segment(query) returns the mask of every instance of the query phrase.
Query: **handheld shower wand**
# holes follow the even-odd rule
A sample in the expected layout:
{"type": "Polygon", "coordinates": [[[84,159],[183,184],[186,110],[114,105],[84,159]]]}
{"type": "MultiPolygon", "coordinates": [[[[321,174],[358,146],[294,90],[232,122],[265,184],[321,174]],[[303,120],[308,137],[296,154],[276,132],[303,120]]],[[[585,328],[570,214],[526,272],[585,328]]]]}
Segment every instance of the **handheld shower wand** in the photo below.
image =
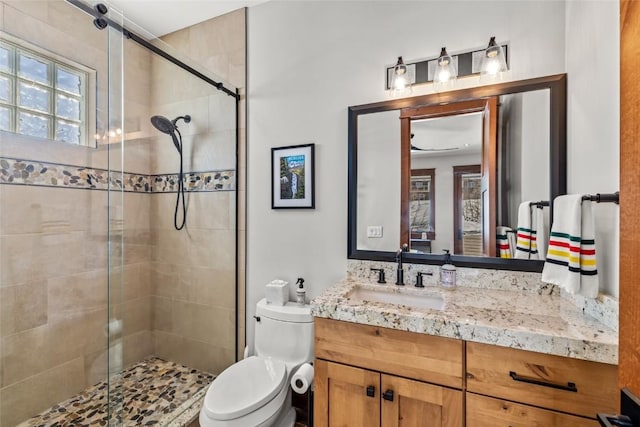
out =
{"type": "Polygon", "coordinates": [[[191,119],[190,115],[179,116],[172,120],[170,120],[163,116],[156,115],[151,117],[151,122],[154,127],[161,132],[170,135],[175,146],[180,156],[180,165],[178,177],[178,190],[174,215],[174,226],[176,230],[180,230],[185,226],[186,220],[186,203],[184,195],[183,157],[182,137],[180,132],[178,129],[177,122],[182,119],[185,123],[189,123],[191,119]],[[180,225],[178,225],[178,211],[180,203],[182,199],[182,221],[180,225]]]}

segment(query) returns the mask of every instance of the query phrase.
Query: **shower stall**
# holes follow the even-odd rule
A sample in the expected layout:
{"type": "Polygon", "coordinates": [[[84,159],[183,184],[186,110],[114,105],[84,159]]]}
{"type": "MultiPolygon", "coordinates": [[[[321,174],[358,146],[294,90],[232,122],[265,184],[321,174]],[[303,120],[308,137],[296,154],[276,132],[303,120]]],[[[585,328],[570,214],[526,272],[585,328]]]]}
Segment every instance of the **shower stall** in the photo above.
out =
{"type": "Polygon", "coordinates": [[[0,426],[187,425],[196,417],[208,383],[234,362],[243,343],[243,225],[238,155],[244,136],[238,125],[243,110],[241,96],[245,79],[245,13],[243,9],[158,38],[129,21],[113,6],[86,0],[0,0],[0,426]]]}

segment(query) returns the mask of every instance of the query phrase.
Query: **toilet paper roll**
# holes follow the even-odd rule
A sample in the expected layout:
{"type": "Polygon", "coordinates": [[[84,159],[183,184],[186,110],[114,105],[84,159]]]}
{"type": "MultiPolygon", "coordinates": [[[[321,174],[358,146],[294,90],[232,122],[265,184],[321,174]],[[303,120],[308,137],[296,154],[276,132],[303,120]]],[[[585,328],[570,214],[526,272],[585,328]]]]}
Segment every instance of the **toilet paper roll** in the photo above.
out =
{"type": "Polygon", "coordinates": [[[313,366],[308,363],[304,363],[304,364],[300,366],[294,374],[291,380],[291,386],[296,393],[301,394],[306,393],[309,388],[313,384],[314,378],[314,370],[313,366]]]}

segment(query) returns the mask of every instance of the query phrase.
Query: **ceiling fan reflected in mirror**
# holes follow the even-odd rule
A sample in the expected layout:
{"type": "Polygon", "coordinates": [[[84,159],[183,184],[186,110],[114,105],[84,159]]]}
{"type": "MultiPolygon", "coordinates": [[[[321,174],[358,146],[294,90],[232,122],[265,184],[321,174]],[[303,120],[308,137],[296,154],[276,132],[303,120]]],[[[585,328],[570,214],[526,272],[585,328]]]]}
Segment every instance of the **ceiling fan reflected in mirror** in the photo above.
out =
{"type": "MultiPolygon", "coordinates": [[[[411,151],[414,152],[442,152],[460,150],[461,148],[462,147],[457,147],[435,148],[420,148],[415,145],[412,142],[411,147],[411,151]]],[[[414,133],[411,133],[411,139],[413,139],[415,135],[414,133]]],[[[465,144],[465,148],[469,146],[469,144],[465,144]]]]}

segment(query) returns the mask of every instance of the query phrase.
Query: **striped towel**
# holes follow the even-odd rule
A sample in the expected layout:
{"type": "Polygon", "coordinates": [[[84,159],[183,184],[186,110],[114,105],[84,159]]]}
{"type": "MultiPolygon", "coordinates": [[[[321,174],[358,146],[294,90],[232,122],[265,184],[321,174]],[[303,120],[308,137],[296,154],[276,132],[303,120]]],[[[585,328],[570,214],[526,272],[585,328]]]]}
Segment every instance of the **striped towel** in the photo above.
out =
{"type": "Polygon", "coordinates": [[[597,273],[595,242],[595,230],[592,209],[592,201],[582,201],[582,195],[567,195],[558,197],[554,200],[554,218],[550,236],[546,262],[543,269],[542,278],[544,282],[555,284],[564,288],[570,293],[594,298],[598,296],[599,285],[597,273]]]}
{"type": "Polygon", "coordinates": [[[531,206],[532,201],[526,201],[519,204],[518,215],[517,238],[515,257],[517,259],[540,259],[538,254],[537,229],[537,215],[533,215],[533,211],[538,209],[534,206],[531,206]]]}
{"type": "Polygon", "coordinates": [[[513,229],[509,227],[503,226],[498,226],[496,229],[496,241],[499,257],[507,259],[513,258],[514,246],[514,237],[513,229]]]}

